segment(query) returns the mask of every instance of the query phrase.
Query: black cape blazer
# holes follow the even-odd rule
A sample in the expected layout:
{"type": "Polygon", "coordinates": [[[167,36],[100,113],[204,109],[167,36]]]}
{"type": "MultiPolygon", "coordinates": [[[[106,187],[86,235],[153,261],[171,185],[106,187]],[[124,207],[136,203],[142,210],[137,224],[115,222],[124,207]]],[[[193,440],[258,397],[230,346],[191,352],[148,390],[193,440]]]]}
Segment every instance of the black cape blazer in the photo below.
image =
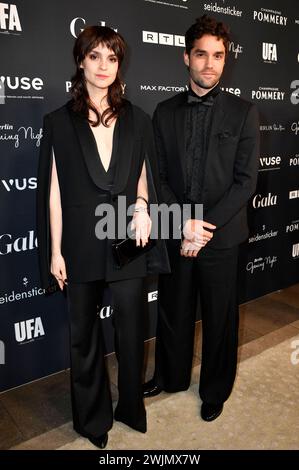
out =
{"type": "MultiPolygon", "coordinates": [[[[228,93],[220,91],[215,99],[204,171],[203,188],[203,209],[203,219],[217,226],[213,238],[207,246],[218,249],[229,248],[243,242],[248,236],[247,211],[247,202],[255,191],[257,179],[259,160],[259,144],[260,140],[259,121],[257,107],[251,103],[228,93]]],[[[153,117],[154,130],[162,189],[163,201],[168,204],[177,203],[182,204],[186,202],[185,187],[186,180],[185,169],[186,165],[185,160],[185,120],[187,105],[187,91],[158,104],[153,117]]]]}
{"type": "MultiPolygon", "coordinates": [[[[158,240],[156,246],[148,252],[121,269],[118,269],[112,255],[111,244],[113,240],[101,241],[95,235],[95,227],[97,220],[95,210],[99,203],[107,203],[112,204],[117,214],[119,196],[126,196],[126,207],[136,202],[137,185],[144,161],[146,162],[149,198],[150,205],[161,201],[159,178],[151,120],[142,110],[127,101],[119,117],[119,140],[117,150],[117,162],[113,190],[110,192],[104,189],[98,165],[100,164],[95,140],[87,121],[72,110],[72,100],[59,109],[45,116],[38,168],[37,209],[37,230],[40,268],[42,285],[49,293],[57,283],[50,271],[51,250],[49,212],[49,197],[53,156],[54,152],[60,189],[63,222],[62,251],[66,264],[67,276],[70,281],[81,282],[96,280],[99,272],[99,263],[105,263],[105,278],[107,282],[145,276],[149,274],[166,273],[170,271],[165,241],[158,240]]],[[[126,220],[128,224],[131,217],[126,220]]]]}

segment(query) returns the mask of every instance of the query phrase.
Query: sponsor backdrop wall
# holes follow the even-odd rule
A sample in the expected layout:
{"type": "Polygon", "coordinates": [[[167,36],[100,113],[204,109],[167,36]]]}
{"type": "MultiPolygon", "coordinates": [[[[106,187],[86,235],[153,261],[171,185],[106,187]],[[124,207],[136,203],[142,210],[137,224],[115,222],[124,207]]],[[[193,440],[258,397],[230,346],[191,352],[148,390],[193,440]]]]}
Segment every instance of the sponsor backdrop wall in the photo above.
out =
{"type": "MultiPolygon", "coordinates": [[[[126,39],[129,49],[123,75],[126,86],[126,96],[151,114],[158,102],[186,89],[188,79],[182,60],[185,31],[196,17],[206,13],[226,22],[232,30],[232,40],[222,87],[228,91],[257,104],[261,118],[261,138],[260,168],[257,190],[249,205],[251,235],[249,241],[242,248],[240,267],[240,301],[246,301],[299,281],[299,148],[299,82],[298,65],[299,3],[293,0],[208,0],[88,0],[53,0],[49,1],[27,0],[15,0],[14,3],[0,3],[0,46],[1,60],[0,83],[0,338],[0,390],[5,390],[68,367],[68,335],[66,301],[63,294],[56,293],[46,298],[40,286],[37,258],[35,220],[36,177],[43,115],[60,106],[69,99],[70,78],[73,72],[71,52],[75,38],[85,25],[98,24],[107,25],[118,30],[126,39]]],[[[108,296],[103,306],[99,306],[99,314],[106,330],[107,351],[113,350],[110,306],[108,296]]],[[[155,323],[156,285],[153,279],[149,284],[149,335],[153,335],[155,323]]]]}

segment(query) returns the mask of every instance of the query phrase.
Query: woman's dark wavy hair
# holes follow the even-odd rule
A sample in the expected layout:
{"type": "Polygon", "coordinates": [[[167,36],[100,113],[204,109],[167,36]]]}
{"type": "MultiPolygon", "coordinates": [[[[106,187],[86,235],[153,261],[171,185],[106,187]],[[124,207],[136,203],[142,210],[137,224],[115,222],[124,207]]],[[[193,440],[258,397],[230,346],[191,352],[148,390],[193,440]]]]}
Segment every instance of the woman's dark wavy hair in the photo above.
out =
{"type": "Polygon", "coordinates": [[[186,52],[189,56],[194,44],[194,41],[200,38],[205,35],[211,35],[216,36],[218,40],[222,38],[225,49],[226,56],[228,52],[229,43],[230,39],[228,27],[222,22],[218,22],[215,18],[204,15],[201,17],[196,19],[196,23],[193,24],[187,31],[185,35],[185,44],[186,52]]]}
{"type": "Polygon", "coordinates": [[[101,123],[107,128],[110,120],[118,116],[124,104],[122,83],[119,74],[119,70],[124,57],[126,45],[124,40],[121,35],[117,33],[111,28],[102,26],[87,26],[79,35],[75,42],[73,50],[73,54],[76,66],[76,71],[74,75],[71,79],[71,93],[73,100],[72,109],[87,119],[94,128],[101,123]],[[84,71],[80,66],[86,55],[100,44],[103,45],[114,52],[118,60],[118,71],[115,81],[108,87],[107,101],[109,106],[101,115],[92,103],[89,96],[86,86],[84,71]],[[89,120],[89,112],[90,109],[96,114],[96,121],[89,120]]]}

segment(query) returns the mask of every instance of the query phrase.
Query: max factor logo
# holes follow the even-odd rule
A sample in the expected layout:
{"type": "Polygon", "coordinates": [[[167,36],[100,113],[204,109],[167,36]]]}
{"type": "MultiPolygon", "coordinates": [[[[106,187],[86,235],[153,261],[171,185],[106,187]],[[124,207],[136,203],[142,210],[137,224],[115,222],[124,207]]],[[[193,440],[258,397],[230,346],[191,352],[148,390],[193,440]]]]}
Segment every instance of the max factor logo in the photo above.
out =
{"type": "Polygon", "coordinates": [[[276,44],[268,43],[263,42],[262,47],[262,56],[264,61],[268,63],[278,62],[277,61],[277,46],[276,44]]]}
{"type": "Polygon", "coordinates": [[[253,201],[253,206],[255,209],[260,208],[262,208],[276,205],[277,203],[277,195],[273,195],[270,193],[268,193],[268,195],[263,197],[261,194],[258,194],[254,196],[253,201]]]}
{"type": "Polygon", "coordinates": [[[45,333],[42,322],[41,317],[36,317],[38,318],[28,319],[29,320],[19,322],[14,324],[15,332],[15,337],[17,342],[21,343],[25,341],[29,341],[39,337],[45,335],[45,333]]]}
{"type": "MultiPolygon", "coordinates": [[[[86,21],[84,18],[80,17],[77,17],[73,19],[70,24],[70,31],[73,37],[75,38],[79,37],[78,36],[83,30],[86,25],[86,21]],[[79,27],[82,26],[81,28],[79,27]],[[77,29],[80,28],[79,30],[77,29]]],[[[106,26],[106,22],[104,21],[100,21],[99,24],[101,26],[106,26]]],[[[111,28],[114,29],[117,33],[117,29],[115,28],[111,28]]]]}
{"type": "Polygon", "coordinates": [[[185,40],[184,36],[171,34],[163,33],[148,31],[142,31],[142,34],[143,42],[147,43],[165,45],[172,46],[185,47],[185,40]]]}
{"type": "Polygon", "coordinates": [[[1,1],[0,6],[0,28],[2,31],[13,31],[11,32],[18,31],[22,31],[21,25],[16,5],[12,4],[2,3],[1,1]]]}
{"type": "Polygon", "coordinates": [[[12,179],[6,180],[2,179],[1,182],[6,190],[7,191],[9,192],[14,189],[21,191],[28,189],[33,189],[33,190],[37,188],[37,179],[36,177],[32,177],[30,178],[16,179],[12,179]]]}

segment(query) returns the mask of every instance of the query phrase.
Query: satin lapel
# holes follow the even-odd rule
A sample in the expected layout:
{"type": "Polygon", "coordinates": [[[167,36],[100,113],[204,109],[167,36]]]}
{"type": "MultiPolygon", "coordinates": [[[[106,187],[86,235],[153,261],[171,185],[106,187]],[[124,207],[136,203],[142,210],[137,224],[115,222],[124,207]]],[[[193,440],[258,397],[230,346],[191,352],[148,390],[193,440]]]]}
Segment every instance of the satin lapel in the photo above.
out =
{"type": "Polygon", "coordinates": [[[128,101],[119,116],[119,140],[116,170],[113,193],[118,194],[124,189],[127,183],[130,172],[134,143],[134,126],[133,111],[132,106],[128,101]]]}
{"type": "Polygon", "coordinates": [[[185,162],[186,158],[185,157],[186,143],[185,128],[186,106],[185,102],[187,97],[187,92],[183,102],[179,104],[175,111],[175,128],[176,132],[177,146],[181,164],[181,168],[184,179],[184,184],[186,184],[186,166],[185,162]]]}
{"type": "Polygon", "coordinates": [[[105,182],[102,177],[103,174],[100,170],[100,165],[99,156],[95,140],[93,136],[92,132],[86,119],[74,112],[69,108],[69,113],[75,129],[81,148],[83,155],[89,174],[95,185],[102,189],[105,188],[105,182]]]}
{"type": "Polygon", "coordinates": [[[223,128],[225,117],[225,112],[222,103],[222,96],[221,91],[216,99],[214,111],[212,117],[211,127],[208,141],[207,152],[207,158],[206,163],[207,165],[211,157],[212,158],[215,151],[215,145],[217,145],[217,152],[218,150],[218,142],[219,138],[218,137],[219,131],[223,128]]]}

